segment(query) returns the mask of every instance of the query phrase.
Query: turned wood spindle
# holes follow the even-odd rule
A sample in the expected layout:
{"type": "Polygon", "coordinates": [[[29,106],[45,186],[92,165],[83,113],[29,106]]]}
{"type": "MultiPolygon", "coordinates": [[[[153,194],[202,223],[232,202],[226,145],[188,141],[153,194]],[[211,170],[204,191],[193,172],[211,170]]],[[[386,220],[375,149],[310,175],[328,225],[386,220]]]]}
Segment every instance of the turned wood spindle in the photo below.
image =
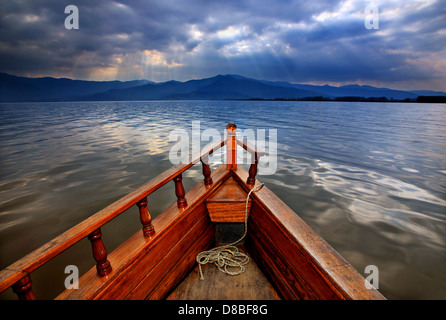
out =
{"type": "Polygon", "coordinates": [[[182,182],[182,174],[179,174],[178,176],[173,179],[175,183],[175,193],[178,199],[177,200],[177,204],[178,208],[183,208],[187,206],[187,201],[185,198],[185,191],[182,182]]]}
{"type": "Polygon", "coordinates": [[[205,185],[209,185],[213,184],[213,181],[211,177],[211,171],[210,167],[208,163],[209,159],[207,155],[205,155],[200,159],[202,163],[202,172],[204,176],[204,183],[205,185]]]}
{"type": "Polygon", "coordinates": [[[15,283],[12,287],[13,287],[13,292],[17,294],[20,301],[21,300],[37,300],[37,299],[32,289],[32,283],[31,278],[29,274],[28,274],[20,280],[15,283]]]}
{"type": "Polygon", "coordinates": [[[101,238],[102,235],[100,227],[98,229],[91,233],[88,237],[92,244],[93,256],[97,263],[96,268],[97,268],[97,272],[99,276],[104,276],[112,272],[112,268],[109,261],[107,259],[107,252],[101,238]]]}
{"type": "Polygon", "coordinates": [[[155,232],[155,230],[152,224],[152,220],[147,206],[148,202],[146,197],[137,203],[137,205],[139,209],[140,216],[140,220],[143,226],[142,230],[145,237],[149,237],[153,235],[155,232]]]}
{"type": "Polygon", "coordinates": [[[237,168],[237,162],[236,147],[237,149],[236,135],[237,125],[233,123],[229,123],[226,128],[227,132],[227,140],[226,144],[227,148],[227,169],[230,170],[236,170],[237,168]]]}
{"type": "Polygon", "coordinates": [[[258,158],[257,152],[256,152],[252,155],[253,159],[253,163],[251,163],[249,170],[249,176],[247,180],[247,184],[252,185],[254,185],[256,180],[255,175],[256,177],[257,172],[258,158]]]}

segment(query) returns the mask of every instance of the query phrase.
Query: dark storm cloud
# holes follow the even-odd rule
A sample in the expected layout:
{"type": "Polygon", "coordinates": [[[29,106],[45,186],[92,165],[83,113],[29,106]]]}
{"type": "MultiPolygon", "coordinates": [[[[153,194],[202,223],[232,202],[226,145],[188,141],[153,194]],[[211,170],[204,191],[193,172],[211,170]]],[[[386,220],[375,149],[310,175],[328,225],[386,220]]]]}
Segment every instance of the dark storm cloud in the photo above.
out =
{"type": "Polygon", "coordinates": [[[46,75],[90,79],[126,79],[145,78],[157,81],[173,79],[184,80],[192,78],[212,76],[218,73],[236,73],[257,78],[303,82],[384,82],[403,85],[423,81],[434,85],[445,82],[446,70],[445,42],[446,38],[444,1],[375,1],[380,11],[380,30],[368,30],[364,27],[365,9],[370,1],[268,1],[264,0],[250,1],[169,0],[159,1],[73,1],[48,0],[44,1],[16,1],[2,4],[0,14],[0,71],[23,75],[38,76],[46,75]],[[64,29],[65,8],[69,3],[79,7],[80,30],[64,29]]]}

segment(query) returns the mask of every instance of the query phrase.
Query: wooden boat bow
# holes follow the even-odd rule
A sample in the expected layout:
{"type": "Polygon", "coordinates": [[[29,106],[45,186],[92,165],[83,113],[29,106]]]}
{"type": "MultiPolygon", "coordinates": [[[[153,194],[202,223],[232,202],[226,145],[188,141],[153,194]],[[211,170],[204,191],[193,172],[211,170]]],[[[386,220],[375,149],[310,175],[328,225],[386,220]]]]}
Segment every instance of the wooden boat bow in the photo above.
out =
{"type": "MultiPolygon", "coordinates": [[[[79,289],[66,289],[56,299],[164,299],[196,265],[195,257],[198,253],[215,245],[216,223],[239,222],[237,201],[221,206],[219,192],[247,193],[260,182],[256,178],[258,161],[265,151],[235,137],[236,125],[227,126],[228,133],[227,138],[217,142],[193,156],[189,162],[172,167],[125,196],[73,227],[6,268],[0,272],[0,293],[11,287],[20,299],[36,299],[32,289],[31,275],[36,270],[81,240],[87,238],[91,241],[93,254],[96,265],[79,278],[79,289]],[[102,240],[101,227],[133,206],[137,206],[142,228],[109,254],[102,240]],[[150,215],[148,196],[171,181],[174,183],[177,200],[153,220],[150,215]],[[186,193],[183,186],[181,174],[199,162],[202,166],[203,180],[186,193]],[[227,163],[212,171],[208,163],[209,155],[227,145],[227,163]],[[236,163],[237,144],[251,154],[253,160],[248,171],[236,163]]],[[[385,299],[376,289],[366,289],[363,277],[327,243],[318,235],[293,211],[268,188],[265,186],[251,196],[248,230],[245,242],[245,247],[281,297],[287,299],[385,299]]]]}

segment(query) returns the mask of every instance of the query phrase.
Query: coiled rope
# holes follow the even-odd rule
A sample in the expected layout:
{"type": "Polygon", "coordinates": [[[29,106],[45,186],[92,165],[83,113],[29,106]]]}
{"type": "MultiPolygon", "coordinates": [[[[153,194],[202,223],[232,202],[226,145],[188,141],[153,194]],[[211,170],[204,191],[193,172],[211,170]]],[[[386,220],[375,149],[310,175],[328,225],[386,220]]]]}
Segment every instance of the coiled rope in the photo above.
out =
{"type": "Polygon", "coordinates": [[[261,183],[250,190],[247,196],[245,207],[244,233],[242,237],[236,241],[229,244],[224,245],[205,251],[199,253],[196,258],[199,268],[200,280],[204,280],[202,269],[202,265],[209,263],[214,263],[221,272],[231,275],[237,275],[243,273],[245,270],[245,265],[249,263],[249,257],[244,253],[239,251],[239,250],[235,245],[242,241],[245,237],[247,233],[247,228],[248,206],[250,196],[252,192],[257,191],[265,184],[261,183]],[[239,268],[234,270],[228,268],[239,268]]]}

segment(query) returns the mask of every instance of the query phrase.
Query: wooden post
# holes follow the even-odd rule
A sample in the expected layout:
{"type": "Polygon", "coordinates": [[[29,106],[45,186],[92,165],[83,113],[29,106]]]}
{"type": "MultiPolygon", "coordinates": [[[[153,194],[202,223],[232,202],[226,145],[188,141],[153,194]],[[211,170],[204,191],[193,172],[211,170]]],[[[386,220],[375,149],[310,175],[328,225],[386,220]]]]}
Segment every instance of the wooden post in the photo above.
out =
{"type": "Polygon", "coordinates": [[[37,299],[32,289],[32,283],[31,278],[29,274],[28,274],[20,280],[15,283],[12,287],[13,287],[13,292],[15,292],[18,296],[19,300],[37,300],[37,299]]]}
{"type": "Polygon", "coordinates": [[[107,259],[107,252],[101,238],[102,235],[100,227],[98,229],[91,233],[88,237],[92,244],[93,256],[97,263],[96,268],[97,268],[97,272],[99,276],[104,276],[112,272],[112,268],[109,261],[107,259]]]}
{"type": "Polygon", "coordinates": [[[236,132],[237,128],[236,124],[232,123],[229,123],[226,128],[228,134],[227,135],[227,140],[226,144],[227,148],[227,169],[230,170],[236,170],[237,168],[237,159],[236,150],[237,146],[236,139],[236,132]]]}
{"type": "Polygon", "coordinates": [[[202,163],[202,170],[204,177],[204,183],[205,185],[209,185],[213,184],[213,182],[211,176],[211,171],[210,167],[208,163],[209,159],[208,155],[205,155],[200,159],[202,163]]]}
{"type": "Polygon", "coordinates": [[[148,210],[147,203],[148,205],[147,197],[144,198],[136,204],[138,205],[140,216],[140,220],[143,226],[142,230],[145,237],[149,237],[153,235],[155,232],[155,230],[152,224],[152,220],[150,214],[148,210]]]}
{"type": "Polygon", "coordinates": [[[253,162],[250,166],[249,171],[249,176],[247,180],[247,184],[252,185],[256,184],[255,183],[256,178],[255,178],[257,171],[258,159],[257,152],[255,152],[252,156],[254,161],[253,162]]]}
{"type": "Polygon", "coordinates": [[[182,174],[179,174],[178,176],[173,179],[175,183],[175,192],[178,199],[177,198],[177,202],[178,208],[183,208],[187,206],[187,201],[185,198],[185,191],[182,182],[182,174]]]}

